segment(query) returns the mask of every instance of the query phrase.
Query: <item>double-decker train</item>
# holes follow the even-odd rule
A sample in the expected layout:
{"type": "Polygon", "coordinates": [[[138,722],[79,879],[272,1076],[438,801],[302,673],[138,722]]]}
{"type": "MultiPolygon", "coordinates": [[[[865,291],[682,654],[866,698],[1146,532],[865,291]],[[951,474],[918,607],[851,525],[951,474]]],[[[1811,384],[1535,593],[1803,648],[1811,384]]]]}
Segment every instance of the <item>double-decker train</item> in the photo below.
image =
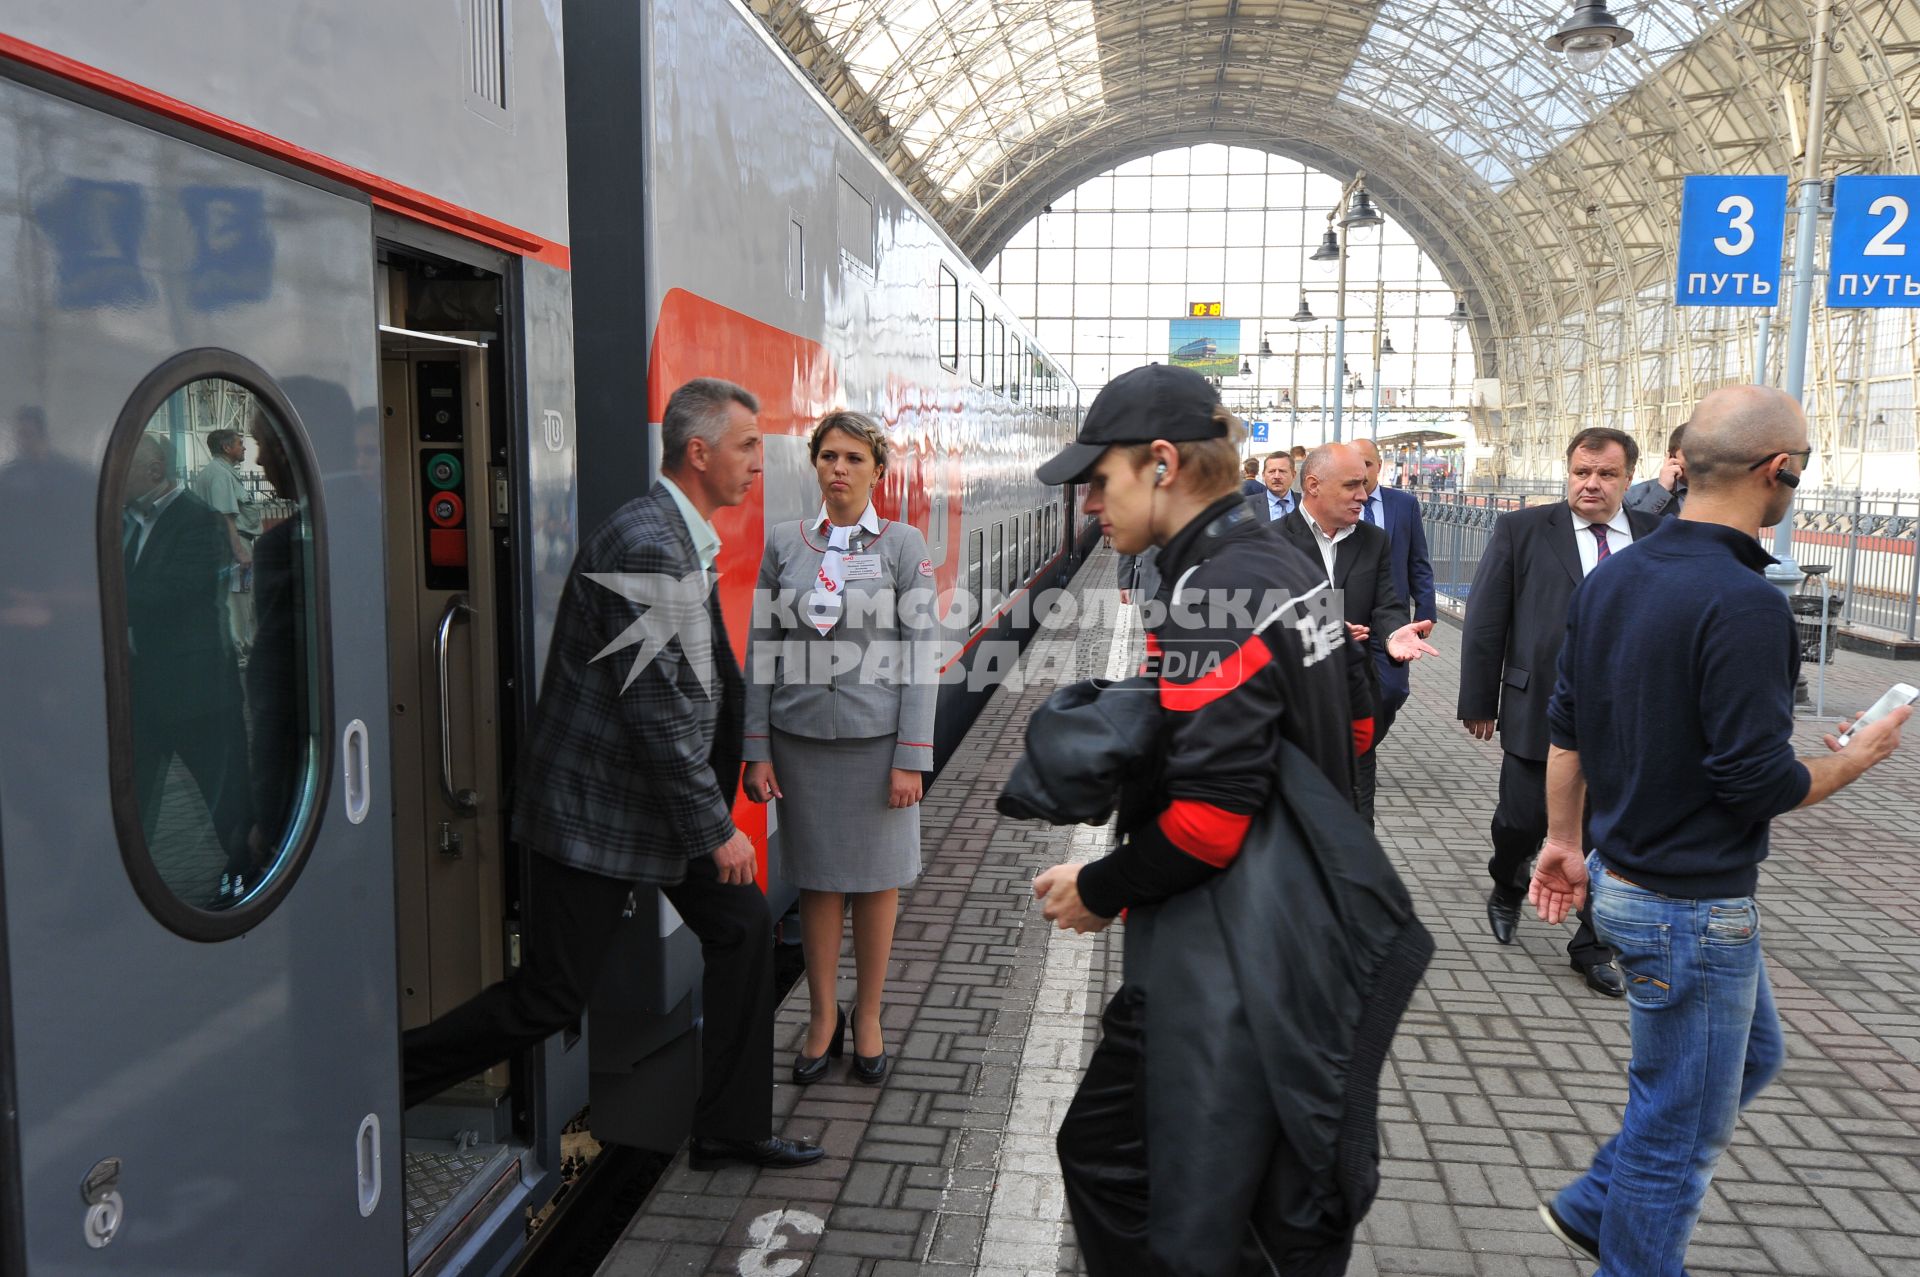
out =
{"type": "MultiPolygon", "coordinates": [[[[10,401],[0,405],[0,1273],[239,1274],[501,1273],[525,1246],[527,1214],[557,1191],[561,1125],[590,1102],[597,1137],[667,1149],[684,1135],[699,1034],[698,947],[666,905],[645,890],[584,1023],[435,1102],[401,1111],[400,1034],[470,997],[517,962],[523,854],[507,837],[508,784],[578,534],[652,482],[666,396],[690,376],[722,375],[758,396],[767,444],[764,484],[719,520],[722,605],[739,652],[765,529],[818,507],[804,432],[830,406],[860,407],[885,421],[896,452],[877,504],[924,530],[953,625],[945,636],[960,663],[1015,626],[1017,595],[1063,579],[1093,535],[1031,471],[1074,431],[1079,393],[921,208],[736,0],[465,0],[431,7],[358,0],[264,9],[232,0],[19,0],[1,30],[0,364],[10,401]]],[[[766,808],[739,803],[776,905],[789,898],[766,808]]],[[[962,735],[982,693],[952,679],[941,690],[941,755],[962,735]]]]}

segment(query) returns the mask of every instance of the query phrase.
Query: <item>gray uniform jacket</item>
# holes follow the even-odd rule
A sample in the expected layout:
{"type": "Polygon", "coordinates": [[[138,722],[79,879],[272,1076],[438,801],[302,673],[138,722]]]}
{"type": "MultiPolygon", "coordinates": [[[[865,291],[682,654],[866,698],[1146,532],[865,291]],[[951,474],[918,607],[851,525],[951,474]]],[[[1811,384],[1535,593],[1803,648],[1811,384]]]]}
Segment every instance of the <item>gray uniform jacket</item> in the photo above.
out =
{"type": "Polygon", "coordinates": [[[769,729],[822,741],[896,736],[893,768],[931,772],[938,679],[939,614],[931,564],[923,534],[905,522],[880,520],[878,534],[856,528],[847,560],[844,609],[837,623],[824,635],[806,620],[805,603],[814,586],[829,541],[821,527],[796,521],[777,525],[769,534],[756,588],[753,626],[747,666],[744,760],[771,761],[769,729]]]}

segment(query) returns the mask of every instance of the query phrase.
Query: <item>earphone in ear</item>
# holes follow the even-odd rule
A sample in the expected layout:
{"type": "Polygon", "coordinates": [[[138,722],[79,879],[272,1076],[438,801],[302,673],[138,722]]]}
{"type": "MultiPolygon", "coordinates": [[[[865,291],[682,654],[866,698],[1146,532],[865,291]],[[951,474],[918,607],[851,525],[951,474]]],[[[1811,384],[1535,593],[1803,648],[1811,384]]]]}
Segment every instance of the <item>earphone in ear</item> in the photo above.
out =
{"type": "Polygon", "coordinates": [[[1156,486],[1165,486],[1167,481],[1168,466],[1163,462],[1157,464],[1156,475],[1156,486]]]}
{"type": "Polygon", "coordinates": [[[1781,469],[1775,476],[1778,481],[1791,489],[1797,489],[1801,482],[1801,475],[1781,469]]]}

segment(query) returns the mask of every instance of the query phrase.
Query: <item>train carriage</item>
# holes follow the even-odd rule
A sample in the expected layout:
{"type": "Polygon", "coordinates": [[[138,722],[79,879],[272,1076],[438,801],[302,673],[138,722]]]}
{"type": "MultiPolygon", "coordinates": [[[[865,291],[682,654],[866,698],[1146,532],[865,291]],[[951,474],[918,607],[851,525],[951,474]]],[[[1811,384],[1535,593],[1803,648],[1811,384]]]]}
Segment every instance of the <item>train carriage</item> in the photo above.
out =
{"type": "MultiPolygon", "coordinates": [[[[739,648],[763,529],[814,504],[804,426],[834,403],[873,411],[901,447],[880,506],[926,530],[942,591],[966,600],[947,636],[962,667],[986,635],[1017,637],[1012,596],[1059,579],[1086,545],[1069,506],[1029,477],[1076,419],[1076,392],[874,157],[780,55],[747,9],[722,0],[598,5],[479,0],[430,8],[352,0],[270,14],[221,0],[22,0],[0,33],[0,246],[0,362],[9,391],[0,464],[0,1270],[11,1273],[500,1273],[526,1245],[526,1215],[558,1189],[561,1124],[589,1102],[606,1137],[671,1146],[697,1051],[697,952],[655,901],[639,902],[625,960],[581,1027],[431,1103],[401,1112],[399,1033],[453,1007],[517,962],[522,851],[505,838],[514,756],[578,533],[650,482],[664,397],[682,379],[711,372],[745,382],[767,405],[767,483],[722,525],[724,606],[739,648]],[[210,483],[234,434],[248,519],[226,523],[210,483]]],[[[788,896],[765,810],[740,803],[776,904],[788,896]]],[[[943,691],[942,744],[957,740],[979,698],[961,680],[943,691]]]]}

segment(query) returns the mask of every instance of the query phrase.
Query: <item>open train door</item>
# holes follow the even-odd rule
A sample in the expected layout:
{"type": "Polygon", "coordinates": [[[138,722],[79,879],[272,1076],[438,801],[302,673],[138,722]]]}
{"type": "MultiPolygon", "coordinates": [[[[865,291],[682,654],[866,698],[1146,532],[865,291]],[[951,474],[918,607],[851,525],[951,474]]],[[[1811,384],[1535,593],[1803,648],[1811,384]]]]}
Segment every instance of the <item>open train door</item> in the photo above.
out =
{"type": "Polygon", "coordinates": [[[0,1172],[0,1269],[42,1274],[399,1274],[403,1265],[393,861],[388,775],[386,625],[378,484],[356,460],[356,416],[377,403],[370,207],[32,87],[0,79],[0,138],[13,196],[1,202],[0,431],[0,671],[0,882],[4,888],[7,1077],[17,1109],[0,1172]],[[250,509],[230,523],[219,511],[239,490],[250,509]],[[236,466],[209,455],[238,441],[236,466]]]}

